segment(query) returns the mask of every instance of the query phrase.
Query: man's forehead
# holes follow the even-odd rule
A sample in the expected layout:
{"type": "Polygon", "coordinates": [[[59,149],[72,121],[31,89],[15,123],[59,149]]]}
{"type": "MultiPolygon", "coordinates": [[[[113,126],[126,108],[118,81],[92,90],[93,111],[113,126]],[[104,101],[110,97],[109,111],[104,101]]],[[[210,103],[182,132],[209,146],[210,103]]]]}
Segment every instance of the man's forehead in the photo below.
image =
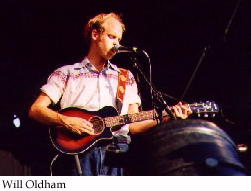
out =
{"type": "Polygon", "coordinates": [[[117,20],[113,18],[110,18],[104,21],[106,22],[103,23],[103,27],[104,27],[106,32],[110,32],[115,33],[118,35],[122,35],[123,31],[121,23],[117,20]]]}

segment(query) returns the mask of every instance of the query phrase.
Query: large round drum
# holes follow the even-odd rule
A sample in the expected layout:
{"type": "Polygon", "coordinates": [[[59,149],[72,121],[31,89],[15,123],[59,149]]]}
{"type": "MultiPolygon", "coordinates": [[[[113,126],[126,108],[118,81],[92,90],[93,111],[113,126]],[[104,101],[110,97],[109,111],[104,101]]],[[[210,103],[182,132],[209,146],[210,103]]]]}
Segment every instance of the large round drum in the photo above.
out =
{"type": "Polygon", "coordinates": [[[172,176],[177,175],[225,175],[247,175],[245,168],[239,159],[237,147],[231,138],[220,128],[216,124],[200,119],[187,119],[185,120],[174,120],[170,122],[156,126],[150,131],[147,134],[133,137],[128,154],[128,163],[126,169],[127,175],[168,175],[172,176]]]}

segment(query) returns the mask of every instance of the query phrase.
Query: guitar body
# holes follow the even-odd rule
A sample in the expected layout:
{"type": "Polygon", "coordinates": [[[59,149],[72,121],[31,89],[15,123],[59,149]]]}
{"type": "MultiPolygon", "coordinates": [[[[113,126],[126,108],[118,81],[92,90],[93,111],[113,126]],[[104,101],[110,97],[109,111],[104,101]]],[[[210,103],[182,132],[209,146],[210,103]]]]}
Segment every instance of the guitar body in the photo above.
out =
{"type": "Polygon", "coordinates": [[[84,152],[97,143],[107,142],[112,140],[112,135],[111,128],[105,127],[105,122],[104,124],[103,118],[117,116],[118,114],[115,108],[111,107],[112,106],[108,106],[96,111],[89,111],[82,109],[71,107],[61,110],[60,113],[66,116],[73,117],[79,117],[87,120],[94,124],[94,130],[95,134],[93,135],[86,134],[78,135],[68,130],[62,126],[58,126],[50,127],[49,130],[50,138],[55,148],[61,152],[67,154],[76,154],[84,152]]]}

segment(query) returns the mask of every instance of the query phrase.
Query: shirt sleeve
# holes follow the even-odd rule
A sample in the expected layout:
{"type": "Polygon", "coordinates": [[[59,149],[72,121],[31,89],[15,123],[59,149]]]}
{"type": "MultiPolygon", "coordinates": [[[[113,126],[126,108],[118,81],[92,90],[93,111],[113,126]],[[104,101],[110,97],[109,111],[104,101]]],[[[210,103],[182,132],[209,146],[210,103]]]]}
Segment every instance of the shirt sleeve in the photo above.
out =
{"type": "Polygon", "coordinates": [[[63,66],[63,67],[57,69],[48,77],[47,82],[47,83],[40,88],[41,91],[49,96],[53,103],[54,104],[56,104],[60,99],[64,91],[66,83],[67,77],[67,66],[63,66]]]}

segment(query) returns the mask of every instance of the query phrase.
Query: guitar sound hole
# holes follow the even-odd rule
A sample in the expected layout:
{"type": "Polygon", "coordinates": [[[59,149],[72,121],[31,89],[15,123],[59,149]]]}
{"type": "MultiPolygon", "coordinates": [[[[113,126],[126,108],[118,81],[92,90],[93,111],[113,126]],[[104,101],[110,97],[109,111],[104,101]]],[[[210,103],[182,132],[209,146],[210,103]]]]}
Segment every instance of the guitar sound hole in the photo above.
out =
{"type": "Polygon", "coordinates": [[[104,123],[102,119],[103,118],[97,117],[99,116],[95,116],[91,118],[90,121],[93,125],[93,127],[95,135],[98,135],[102,133],[104,129],[104,123]]]}

